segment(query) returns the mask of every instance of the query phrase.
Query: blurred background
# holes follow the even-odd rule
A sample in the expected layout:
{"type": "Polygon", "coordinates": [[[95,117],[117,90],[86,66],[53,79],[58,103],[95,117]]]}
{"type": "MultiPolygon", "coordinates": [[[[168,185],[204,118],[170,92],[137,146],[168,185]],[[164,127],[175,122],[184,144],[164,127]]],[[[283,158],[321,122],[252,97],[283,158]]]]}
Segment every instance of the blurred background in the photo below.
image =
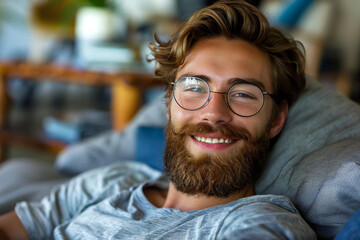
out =
{"type": "MultiPolygon", "coordinates": [[[[131,71],[152,74],[153,66],[145,61],[148,51],[146,43],[152,40],[153,32],[157,32],[163,40],[195,11],[214,2],[209,0],[56,0],[0,0],[0,63],[23,61],[35,64],[49,63],[61,66],[70,66],[76,69],[104,72],[131,71]]],[[[360,0],[247,0],[260,9],[269,17],[272,24],[292,35],[305,45],[307,57],[307,74],[316,78],[329,87],[337,90],[355,101],[360,102],[360,0]]],[[[111,130],[110,104],[111,92],[107,86],[88,86],[50,81],[34,81],[17,78],[12,78],[7,81],[6,90],[12,102],[11,109],[7,120],[32,129],[32,124],[39,125],[46,131],[46,124],[56,122],[56,112],[65,112],[69,115],[65,121],[78,124],[83,117],[89,122],[103,122],[101,126],[95,125],[85,134],[71,138],[61,136],[59,140],[70,144],[101,132],[111,130]]],[[[53,158],[53,155],[42,155],[29,149],[15,147],[9,152],[7,157],[26,157],[35,154],[38,159],[53,158]]],[[[145,101],[150,101],[162,89],[153,89],[146,92],[145,101]]],[[[49,136],[55,138],[60,136],[49,136]]]]}

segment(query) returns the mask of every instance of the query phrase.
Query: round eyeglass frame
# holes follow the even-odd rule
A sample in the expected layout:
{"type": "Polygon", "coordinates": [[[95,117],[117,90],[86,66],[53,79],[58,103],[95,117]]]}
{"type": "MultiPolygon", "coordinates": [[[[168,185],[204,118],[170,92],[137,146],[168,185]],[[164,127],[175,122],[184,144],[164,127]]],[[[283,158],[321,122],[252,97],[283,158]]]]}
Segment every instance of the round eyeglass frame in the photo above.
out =
{"type": "Polygon", "coordinates": [[[171,85],[173,85],[172,94],[175,101],[181,108],[190,111],[194,111],[198,110],[202,108],[209,102],[211,93],[225,94],[226,95],[225,99],[227,105],[232,112],[238,116],[243,117],[251,117],[257,114],[261,111],[263,107],[265,102],[265,97],[263,96],[268,95],[269,96],[277,103],[275,96],[272,94],[262,90],[260,87],[255,84],[248,82],[235,83],[230,86],[226,92],[223,92],[211,91],[208,82],[201,78],[197,77],[194,77],[189,76],[181,78],[174,82],[171,82],[171,85]],[[229,103],[228,96],[229,91],[235,86],[241,84],[247,84],[252,85],[256,87],[261,91],[262,95],[263,95],[262,103],[258,111],[253,114],[249,115],[250,116],[241,115],[235,112],[231,107],[229,103]],[[207,99],[204,103],[204,104],[197,108],[193,109],[189,109],[182,106],[181,105],[178,101],[175,96],[175,90],[177,83],[178,83],[182,80],[190,77],[199,80],[205,83],[208,89],[208,95],[207,99]]]}

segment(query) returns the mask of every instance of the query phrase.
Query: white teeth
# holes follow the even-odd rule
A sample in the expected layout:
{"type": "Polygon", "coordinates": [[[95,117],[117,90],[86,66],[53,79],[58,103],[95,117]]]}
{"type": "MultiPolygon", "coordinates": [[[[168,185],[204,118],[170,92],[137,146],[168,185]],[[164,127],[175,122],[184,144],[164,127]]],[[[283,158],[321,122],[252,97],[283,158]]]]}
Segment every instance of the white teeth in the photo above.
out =
{"type": "Polygon", "coordinates": [[[234,141],[230,139],[216,138],[209,138],[194,136],[194,138],[198,141],[207,143],[211,144],[224,143],[231,143],[234,141]]]}

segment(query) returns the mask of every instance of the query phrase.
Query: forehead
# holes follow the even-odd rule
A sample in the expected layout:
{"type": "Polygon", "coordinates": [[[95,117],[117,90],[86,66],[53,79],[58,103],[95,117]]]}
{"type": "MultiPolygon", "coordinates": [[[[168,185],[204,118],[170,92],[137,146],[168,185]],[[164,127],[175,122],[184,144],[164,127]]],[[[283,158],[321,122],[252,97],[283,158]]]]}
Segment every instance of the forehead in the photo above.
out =
{"type": "Polygon", "coordinates": [[[272,91],[272,87],[270,73],[270,63],[267,55],[255,46],[245,41],[237,39],[235,40],[230,40],[223,37],[216,37],[218,38],[205,39],[198,41],[191,49],[184,62],[180,67],[177,73],[177,79],[183,76],[187,76],[191,75],[196,76],[204,76],[210,85],[221,88],[231,84],[234,79],[248,79],[254,82],[260,82],[264,87],[266,91],[272,91]]]}

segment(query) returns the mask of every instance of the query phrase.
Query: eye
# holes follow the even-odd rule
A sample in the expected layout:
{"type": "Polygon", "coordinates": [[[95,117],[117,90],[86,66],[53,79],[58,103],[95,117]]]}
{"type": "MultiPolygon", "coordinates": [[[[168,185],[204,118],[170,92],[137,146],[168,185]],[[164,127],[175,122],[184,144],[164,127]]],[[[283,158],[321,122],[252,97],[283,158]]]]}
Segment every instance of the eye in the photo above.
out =
{"type": "Polygon", "coordinates": [[[231,95],[232,98],[243,99],[247,99],[252,100],[257,99],[251,94],[250,94],[243,92],[236,92],[231,95]]]}
{"type": "Polygon", "coordinates": [[[199,86],[186,86],[188,87],[184,88],[184,91],[188,92],[201,93],[205,93],[208,91],[204,88],[199,86]]]}

